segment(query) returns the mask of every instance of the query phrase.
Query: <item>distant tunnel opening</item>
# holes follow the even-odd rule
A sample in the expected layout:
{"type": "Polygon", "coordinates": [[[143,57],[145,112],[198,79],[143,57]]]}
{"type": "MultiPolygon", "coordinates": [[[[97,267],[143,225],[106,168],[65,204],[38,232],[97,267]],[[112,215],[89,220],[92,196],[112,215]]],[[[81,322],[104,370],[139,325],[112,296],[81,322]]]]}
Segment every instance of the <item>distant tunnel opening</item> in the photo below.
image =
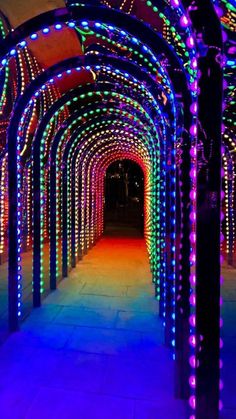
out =
{"type": "Polygon", "coordinates": [[[133,235],[144,236],[144,174],[140,166],[133,161],[126,159],[112,162],[107,169],[105,177],[105,191],[104,214],[104,230],[105,234],[121,234],[126,236],[133,235]]]}

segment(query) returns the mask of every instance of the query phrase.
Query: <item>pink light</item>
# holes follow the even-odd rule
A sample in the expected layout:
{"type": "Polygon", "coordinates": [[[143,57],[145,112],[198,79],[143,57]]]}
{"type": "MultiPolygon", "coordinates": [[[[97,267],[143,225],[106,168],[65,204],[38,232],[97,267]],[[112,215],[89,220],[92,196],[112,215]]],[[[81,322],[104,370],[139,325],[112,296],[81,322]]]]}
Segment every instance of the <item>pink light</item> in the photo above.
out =
{"type": "Polygon", "coordinates": [[[180,5],[179,0],[171,0],[171,6],[174,7],[174,8],[179,6],[180,5]]]}
{"type": "Polygon", "coordinates": [[[195,335],[191,335],[189,339],[189,342],[192,347],[195,347],[196,345],[196,339],[195,335]]]}
{"type": "Polygon", "coordinates": [[[197,173],[195,168],[193,169],[191,169],[190,173],[190,177],[193,179],[197,178],[196,177],[196,173],[197,173]]]}
{"type": "Polygon", "coordinates": [[[194,201],[196,200],[196,191],[194,190],[193,189],[190,193],[190,199],[194,201]]]}
{"type": "Polygon", "coordinates": [[[197,295],[193,294],[191,295],[189,300],[191,305],[194,306],[196,306],[196,296],[197,295]]]}
{"type": "Polygon", "coordinates": [[[190,376],[189,381],[190,386],[193,388],[197,387],[196,386],[196,377],[194,376],[190,376]]]}
{"type": "Polygon", "coordinates": [[[186,42],[188,47],[191,48],[193,48],[195,44],[194,41],[193,37],[191,36],[189,37],[188,37],[186,42]]]}
{"type": "Polygon", "coordinates": [[[193,231],[190,235],[190,242],[192,243],[196,243],[196,235],[193,231]]]}
{"type": "Polygon", "coordinates": [[[196,212],[191,212],[190,215],[190,220],[193,222],[197,221],[196,220],[196,212]]]}
{"type": "Polygon", "coordinates": [[[189,399],[189,404],[192,408],[193,409],[197,408],[196,407],[196,400],[195,396],[191,396],[189,399]]]}
{"type": "Polygon", "coordinates": [[[197,102],[195,102],[191,104],[190,109],[191,113],[194,115],[196,115],[198,111],[198,106],[197,102]]]}
{"type": "Polygon", "coordinates": [[[192,69],[197,69],[197,60],[198,59],[194,58],[191,60],[191,64],[190,65],[192,69]]]}
{"type": "Polygon", "coordinates": [[[197,89],[198,85],[196,80],[190,84],[190,88],[192,92],[197,92],[197,89]]]}
{"type": "Polygon", "coordinates": [[[190,131],[191,135],[196,136],[197,134],[197,125],[195,124],[190,127],[190,131]]]}
{"type": "Polygon", "coordinates": [[[196,368],[196,358],[193,354],[189,359],[189,363],[192,368],[196,368]]]}
{"type": "Polygon", "coordinates": [[[183,15],[182,17],[181,15],[180,22],[181,27],[185,28],[189,25],[189,21],[186,15],[183,15]]]}
{"type": "Polygon", "coordinates": [[[189,319],[189,322],[191,326],[195,327],[196,325],[196,316],[195,315],[191,315],[189,319]]]}
{"type": "Polygon", "coordinates": [[[197,275],[194,274],[190,275],[190,282],[192,286],[195,286],[196,284],[196,276],[197,275]]]}

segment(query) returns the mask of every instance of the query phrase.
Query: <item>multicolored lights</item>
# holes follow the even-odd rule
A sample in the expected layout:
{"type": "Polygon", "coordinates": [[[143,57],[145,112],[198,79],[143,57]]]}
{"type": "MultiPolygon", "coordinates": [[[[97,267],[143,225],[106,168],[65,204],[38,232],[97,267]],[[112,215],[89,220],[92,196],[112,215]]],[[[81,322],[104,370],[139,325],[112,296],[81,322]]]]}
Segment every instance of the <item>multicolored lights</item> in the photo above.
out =
{"type": "MultiPolygon", "coordinates": [[[[189,418],[200,419],[197,376],[200,364],[200,349],[203,338],[199,336],[198,317],[198,224],[199,172],[207,163],[204,147],[201,108],[201,87],[204,75],[200,64],[211,49],[216,55],[216,64],[221,71],[223,61],[227,63],[225,72],[224,145],[223,161],[224,167],[226,254],[233,256],[235,234],[233,200],[235,183],[232,153],[236,150],[232,133],[231,106],[233,102],[232,72],[235,68],[229,38],[225,39],[228,48],[226,61],[222,56],[221,44],[208,45],[204,25],[199,23],[195,15],[198,9],[202,13],[200,1],[193,7],[189,0],[148,1],[139,9],[134,7],[138,0],[124,0],[118,9],[109,0],[98,6],[69,2],[68,8],[48,12],[27,22],[7,35],[4,20],[0,21],[1,38],[0,61],[0,131],[1,138],[0,161],[0,256],[9,249],[9,280],[11,289],[10,310],[10,329],[17,330],[22,312],[22,250],[33,251],[33,274],[32,289],[34,306],[39,306],[46,287],[44,271],[46,245],[50,250],[50,288],[55,289],[59,280],[66,276],[102,235],[104,226],[104,186],[106,170],[113,161],[129,158],[139,164],[144,173],[145,195],[145,235],[156,294],[165,331],[165,342],[171,348],[174,361],[189,371],[188,381],[183,384],[185,397],[189,399],[189,418]],[[78,37],[78,55],[42,69],[30,49],[37,50],[45,39],[56,49],[55,39],[66,31],[78,37]],[[8,224],[10,234],[8,247],[6,241],[8,224]],[[9,189],[9,215],[6,193],[9,189]],[[182,362],[182,351],[189,354],[182,362]],[[10,86],[12,90],[11,100],[8,94],[10,86]]],[[[219,17],[228,31],[234,23],[234,8],[230,2],[222,1],[226,13],[219,17]]],[[[207,2],[211,14],[219,13],[218,4],[207,2]]]]}

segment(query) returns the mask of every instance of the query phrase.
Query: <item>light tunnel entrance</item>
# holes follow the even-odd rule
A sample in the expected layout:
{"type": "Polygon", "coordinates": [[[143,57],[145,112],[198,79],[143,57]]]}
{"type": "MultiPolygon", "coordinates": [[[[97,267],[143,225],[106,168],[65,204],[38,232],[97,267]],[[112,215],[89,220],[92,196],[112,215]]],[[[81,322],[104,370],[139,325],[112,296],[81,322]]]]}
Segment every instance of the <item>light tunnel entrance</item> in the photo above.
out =
{"type": "Polygon", "coordinates": [[[144,188],[145,181],[143,172],[139,165],[129,160],[120,160],[113,163],[107,168],[105,180],[105,191],[104,214],[104,230],[105,234],[113,233],[122,234],[128,235],[137,234],[143,237],[144,233],[144,197],[145,193],[144,188]]]}
{"type": "Polygon", "coordinates": [[[4,15],[0,16],[1,28],[0,34],[1,110],[4,136],[0,153],[1,171],[1,227],[1,261],[9,263],[3,297],[8,300],[8,324],[11,332],[18,331],[29,307],[39,308],[48,294],[56,289],[63,279],[63,284],[99,245],[99,241],[109,229],[109,223],[132,220],[143,232],[149,258],[154,301],[159,308],[160,321],[164,329],[164,343],[171,353],[175,367],[175,397],[188,400],[188,416],[192,419],[218,419],[220,402],[220,356],[219,351],[220,329],[220,236],[222,59],[222,41],[220,21],[214,1],[195,1],[193,6],[190,0],[158,0],[132,3],[127,11],[124,1],[120,7],[110,1],[81,4],[68,1],[66,7],[48,11],[27,21],[13,31],[4,15]],[[142,173],[140,207],[135,216],[134,208],[126,204],[128,183],[125,168],[128,161],[142,173]],[[124,175],[122,195],[117,202],[111,192],[113,167],[120,177],[124,175]],[[45,51],[55,51],[52,56],[45,51]]]}

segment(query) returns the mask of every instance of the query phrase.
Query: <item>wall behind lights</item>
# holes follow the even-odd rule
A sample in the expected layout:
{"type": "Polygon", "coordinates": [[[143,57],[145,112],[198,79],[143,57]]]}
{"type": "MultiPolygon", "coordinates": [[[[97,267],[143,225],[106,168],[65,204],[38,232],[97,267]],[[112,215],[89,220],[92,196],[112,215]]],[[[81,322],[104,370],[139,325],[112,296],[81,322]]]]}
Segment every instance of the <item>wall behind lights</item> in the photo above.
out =
{"type": "Polygon", "coordinates": [[[66,6],[63,0],[42,0],[38,1],[34,0],[0,0],[0,9],[5,15],[9,20],[13,28],[18,26],[27,20],[44,12],[57,8],[66,6]]]}
{"type": "MultiPolygon", "coordinates": [[[[52,31],[52,32],[49,38],[44,37],[37,45],[32,42],[29,48],[39,64],[43,68],[47,68],[58,62],[71,57],[82,54],[81,47],[75,32],[65,28],[63,31],[52,31]],[[55,45],[60,45],[60,48],[55,48],[55,45]]],[[[65,7],[65,2],[61,0],[0,0],[0,9],[8,19],[11,26],[15,28],[27,20],[40,14],[56,8],[65,7]]]]}

